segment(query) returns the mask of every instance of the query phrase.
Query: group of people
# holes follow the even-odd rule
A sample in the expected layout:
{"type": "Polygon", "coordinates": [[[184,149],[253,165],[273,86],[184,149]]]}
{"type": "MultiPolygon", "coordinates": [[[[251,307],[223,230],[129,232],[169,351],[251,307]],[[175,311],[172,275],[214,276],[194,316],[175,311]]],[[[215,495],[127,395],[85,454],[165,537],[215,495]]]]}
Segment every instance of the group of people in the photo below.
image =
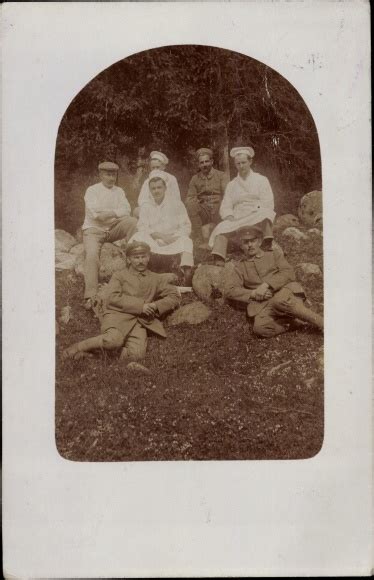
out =
{"type": "Polygon", "coordinates": [[[150,172],[141,189],[138,199],[138,206],[131,216],[131,207],[122,188],[117,186],[118,165],[108,161],[99,164],[100,182],[88,188],[85,195],[86,214],[82,229],[85,252],[85,308],[91,310],[97,293],[100,250],[103,243],[126,239],[126,267],[113,275],[107,289],[100,335],[75,344],[64,351],[64,358],[78,358],[91,350],[122,348],[121,358],[133,363],[145,357],[148,331],[166,336],[160,317],[178,307],[180,300],[178,289],[168,278],[147,268],[153,255],[180,255],[180,267],[183,272],[185,282],[191,282],[193,262],[192,222],[195,226],[198,219],[202,237],[210,247],[213,262],[221,267],[225,264],[229,239],[235,236],[242,250],[242,259],[236,265],[224,292],[228,299],[246,304],[248,317],[253,321],[253,330],[257,336],[270,337],[287,331],[295,317],[323,329],[323,318],[305,306],[305,292],[295,280],[295,275],[280,249],[273,249],[272,224],[275,218],[273,193],[268,179],[250,169],[255,151],[250,147],[237,147],[229,151],[239,174],[230,182],[223,173],[213,167],[213,151],[204,147],[196,152],[199,170],[191,179],[185,203],[181,199],[177,178],[165,171],[169,159],[161,152],[153,151],[150,155],[150,172]]]}
{"type": "Polygon", "coordinates": [[[156,151],[151,152],[149,161],[150,173],[141,188],[138,199],[138,205],[131,214],[131,207],[122,188],[117,186],[118,164],[106,161],[99,164],[100,182],[88,188],[85,195],[85,220],[82,227],[85,252],[85,307],[90,310],[97,291],[100,249],[103,243],[124,239],[128,242],[143,241],[150,246],[152,255],[180,255],[180,267],[183,272],[185,285],[190,285],[194,261],[191,235],[192,225],[200,227],[203,240],[211,250],[212,258],[217,265],[225,265],[229,238],[243,226],[254,225],[260,227],[264,238],[264,244],[271,248],[272,234],[272,223],[275,217],[273,193],[268,179],[251,169],[254,153],[253,147],[235,147],[230,152],[239,174],[230,183],[224,172],[213,168],[213,153],[211,149],[201,148],[196,153],[199,170],[191,179],[185,201],[182,201],[177,179],[165,170],[169,160],[162,152],[156,151]]]}

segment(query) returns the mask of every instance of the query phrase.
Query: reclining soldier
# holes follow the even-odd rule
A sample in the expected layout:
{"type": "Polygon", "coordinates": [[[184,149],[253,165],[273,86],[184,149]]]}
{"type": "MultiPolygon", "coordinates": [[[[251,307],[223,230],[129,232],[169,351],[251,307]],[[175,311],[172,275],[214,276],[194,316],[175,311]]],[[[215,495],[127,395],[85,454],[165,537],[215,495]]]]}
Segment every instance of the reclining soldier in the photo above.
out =
{"type": "Polygon", "coordinates": [[[169,283],[165,275],[154,273],[147,269],[150,256],[150,248],[145,242],[132,242],[127,246],[126,257],[128,267],[114,273],[107,288],[103,316],[101,322],[101,334],[74,344],[63,352],[63,359],[70,358],[76,359],[82,357],[87,352],[98,349],[111,350],[122,348],[120,358],[126,362],[131,362],[139,360],[145,357],[147,344],[147,332],[150,331],[162,337],[166,337],[166,333],[159,317],[175,309],[179,304],[180,300],[177,288],[169,283]]]}
{"type": "Polygon", "coordinates": [[[295,281],[295,275],[293,269],[284,257],[283,253],[276,249],[267,251],[261,249],[263,238],[262,229],[255,227],[245,227],[238,231],[243,258],[236,266],[226,284],[225,294],[228,299],[246,304],[248,317],[253,321],[253,332],[260,337],[269,338],[285,332],[291,328],[294,319],[299,319],[307,322],[321,330],[323,329],[323,318],[305,306],[305,293],[301,285],[295,281]]]}

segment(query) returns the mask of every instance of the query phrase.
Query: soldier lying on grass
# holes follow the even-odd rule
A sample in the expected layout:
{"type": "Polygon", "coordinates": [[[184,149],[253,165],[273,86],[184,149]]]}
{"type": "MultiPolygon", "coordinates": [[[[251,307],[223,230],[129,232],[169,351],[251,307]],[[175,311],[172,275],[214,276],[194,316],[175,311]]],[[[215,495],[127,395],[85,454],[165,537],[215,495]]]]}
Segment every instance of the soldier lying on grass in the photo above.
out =
{"type": "Polygon", "coordinates": [[[98,349],[114,350],[122,347],[120,358],[128,363],[144,358],[147,344],[147,330],[165,338],[167,336],[159,316],[171,311],[179,305],[180,300],[177,288],[166,281],[165,276],[152,272],[147,269],[150,257],[150,247],[144,242],[133,242],[128,245],[126,253],[128,268],[115,272],[110,281],[107,289],[104,313],[101,324],[101,334],[74,344],[63,352],[63,359],[71,358],[76,359],[84,356],[87,352],[98,349]]]}
{"type": "Polygon", "coordinates": [[[305,295],[303,288],[295,279],[294,271],[284,257],[283,253],[278,250],[265,251],[261,249],[263,238],[261,229],[254,227],[244,227],[239,232],[240,243],[243,254],[243,258],[236,266],[226,285],[225,294],[228,299],[247,304],[247,314],[253,322],[253,332],[260,337],[271,337],[286,332],[295,318],[305,321],[323,330],[323,318],[304,305],[305,295]]]}

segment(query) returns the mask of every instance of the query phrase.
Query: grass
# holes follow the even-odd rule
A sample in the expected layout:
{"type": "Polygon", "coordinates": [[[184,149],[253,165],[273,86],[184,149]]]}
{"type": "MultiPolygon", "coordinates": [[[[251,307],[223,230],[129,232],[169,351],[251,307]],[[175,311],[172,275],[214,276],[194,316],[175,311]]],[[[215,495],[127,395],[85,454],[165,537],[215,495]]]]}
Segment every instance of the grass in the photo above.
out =
{"type": "MultiPolygon", "coordinates": [[[[324,427],[322,352],[324,338],[319,332],[307,327],[270,339],[262,340],[254,337],[244,313],[218,301],[213,304],[210,319],[196,326],[167,327],[168,336],[166,340],[150,335],[145,363],[153,374],[140,377],[118,361],[118,353],[103,353],[89,359],[62,362],[60,356],[62,350],[73,342],[99,333],[99,322],[82,308],[83,279],[70,272],[56,272],[56,317],[65,305],[71,306],[71,320],[66,324],[60,324],[56,344],[56,441],[59,452],[66,460],[85,461],[298,459],[314,456],[321,449],[324,427]]],[[[315,262],[322,268],[322,238],[311,235],[310,240],[299,243],[278,239],[294,267],[301,262],[315,262]]],[[[323,290],[321,278],[311,277],[302,281],[313,309],[321,313],[323,309],[323,290]]],[[[194,296],[184,295],[183,303],[198,299],[194,296]]]]}

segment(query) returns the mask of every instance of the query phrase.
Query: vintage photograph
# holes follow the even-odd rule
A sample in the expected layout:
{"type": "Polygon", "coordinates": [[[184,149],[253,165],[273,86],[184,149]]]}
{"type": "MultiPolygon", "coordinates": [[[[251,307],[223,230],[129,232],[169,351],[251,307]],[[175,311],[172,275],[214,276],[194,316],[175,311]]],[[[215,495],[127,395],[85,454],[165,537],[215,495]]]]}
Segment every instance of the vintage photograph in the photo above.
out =
{"type": "Polygon", "coordinates": [[[150,49],[118,61],[91,80],[66,107],[57,135],[55,160],[56,391],[55,418],[56,447],[63,458],[73,461],[263,460],[312,458],[321,450],[324,434],[323,309],[323,229],[321,156],[317,129],[307,104],[288,80],[265,63],[223,48],[185,44],[150,49]]]}

